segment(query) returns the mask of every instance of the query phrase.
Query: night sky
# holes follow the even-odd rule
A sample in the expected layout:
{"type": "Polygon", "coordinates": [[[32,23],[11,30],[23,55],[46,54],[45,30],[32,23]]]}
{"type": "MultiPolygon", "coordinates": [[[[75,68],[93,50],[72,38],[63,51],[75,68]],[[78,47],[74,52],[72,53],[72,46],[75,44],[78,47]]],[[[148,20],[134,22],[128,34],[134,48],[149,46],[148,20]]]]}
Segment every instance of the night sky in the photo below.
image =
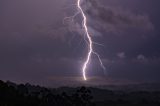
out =
{"type": "Polygon", "coordinates": [[[86,56],[87,50],[87,45],[84,39],[84,33],[81,27],[82,20],[81,15],[77,15],[73,21],[65,18],[66,17],[74,15],[77,10],[75,4],[77,0],[0,0],[0,80],[8,80],[19,83],[24,83],[28,82],[32,84],[38,84],[48,86],[76,85],[83,84],[103,85],[108,84],[144,83],[160,82],[160,20],[159,8],[160,0],[87,0],[82,5],[83,8],[87,16],[89,31],[94,41],[103,45],[94,45],[94,50],[99,53],[106,68],[105,72],[101,67],[97,58],[94,54],[87,70],[87,76],[89,79],[87,82],[82,80],[82,66],[86,56]]]}

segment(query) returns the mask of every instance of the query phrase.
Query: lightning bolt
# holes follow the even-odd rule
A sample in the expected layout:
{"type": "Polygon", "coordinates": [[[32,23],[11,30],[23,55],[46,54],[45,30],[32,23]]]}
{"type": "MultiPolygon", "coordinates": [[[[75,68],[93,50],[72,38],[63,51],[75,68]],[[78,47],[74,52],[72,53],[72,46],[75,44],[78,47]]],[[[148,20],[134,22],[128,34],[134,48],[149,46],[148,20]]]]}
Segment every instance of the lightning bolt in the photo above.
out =
{"type": "MultiPolygon", "coordinates": [[[[92,54],[96,55],[99,61],[101,66],[103,69],[103,70],[107,69],[104,67],[106,66],[104,66],[99,54],[93,50],[93,46],[94,44],[102,46],[104,45],[94,42],[93,41],[91,35],[89,33],[87,25],[87,18],[85,14],[83,8],[82,10],[81,4],[83,0],[77,0],[76,7],[77,5],[78,10],[79,11],[72,16],[68,17],[65,17],[63,21],[64,24],[65,20],[70,20],[71,18],[71,22],[73,22],[75,17],[79,14],[81,13],[83,20],[82,26],[83,28],[87,39],[83,39],[87,42],[88,46],[88,51],[87,56],[82,68],[83,78],[85,80],[87,80],[86,71],[89,63],[91,59],[92,54]]],[[[104,75],[106,72],[104,71],[104,75]]]]}
{"type": "Polygon", "coordinates": [[[102,68],[105,70],[105,68],[99,55],[97,54],[99,53],[94,52],[93,47],[94,42],[93,41],[91,35],[89,33],[87,25],[87,18],[81,6],[81,4],[82,0],[77,0],[77,6],[79,10],[83,17],[83,26],[85,33],[86,37],[87,35],[88,43],[88,47],[89,51],[88,51],[86,60],[83,65],[82,69],[83,75],[83,79],[86,80],[87,80],[86,73],[87,67],[91,59],[92,54],[95,54],[98,58],[102,68]]]}

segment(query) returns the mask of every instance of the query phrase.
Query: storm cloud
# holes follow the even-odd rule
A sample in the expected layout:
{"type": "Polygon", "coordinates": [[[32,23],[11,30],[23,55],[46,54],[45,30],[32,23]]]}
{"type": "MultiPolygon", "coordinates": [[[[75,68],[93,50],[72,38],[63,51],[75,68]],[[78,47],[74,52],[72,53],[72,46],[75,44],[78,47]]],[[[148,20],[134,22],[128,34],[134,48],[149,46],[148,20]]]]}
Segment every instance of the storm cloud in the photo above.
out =
{"type": "MultiPolygon", "coordinates": [[[[150,19],[149,15],[144,13],[137,13],[130,10],[126,9],[122,7],[112,6],[106,6],[102,4],[102,1],[104,0],[99,1],[93,0],[88,0],[83,2],[82,6],[88,18],[88,25],[91,35],[99,36],[105,35],[100,32],[119,34],[120,35],[125,33],[129,31],[127,30],[133,30],[140,33],[147,33],[154,30],[154,26],[150,19]]],[[[70,22],[73,23],[68,25],[72,28],[74,28],[70,31],[73,31],[82,32],[81,25],[81,23],[75,22],[70,22]]]]}
{"type": "MultiPolygon", "coordinates": [[[[82,83],[80,79],[82,74],[81,71],[81,67],[87,52],[87,45],[84,39],[84,33],[81,26],[82,20],[81,14],[76,16],[73,22],[68,21],[68,20],[63,23],[65,17],[74,15],[77,10],[75,5],[75,0],[11,0],[13,1],[3,0],[0,3],[0,78],[3,80],[9,80],[17,82],[27,82],[50,86],[59,85],[67,83],[82,83]],[[75,81],[71,82],[70,81],[75,79],[75,81]]],[[[89,29],[94,41],[103,44],[103,46],[95,45],[94,46],[95,51],[99,53],[106,67],[105,75],[99,64],[98,59],[94,55],[88,69],[87,74],[91,79],[88,83],[94,84],[98,83],[105,84],[115,82],[159,82],[160,68],[160,47],[159,49],[160,41],[159,30],[160,26],[159,19],[160,18],[158,1],[142,0],[141,1],[137,0],[132,1],[128,0],[88,0],[82,5],[87,16],[89,29]]]]}

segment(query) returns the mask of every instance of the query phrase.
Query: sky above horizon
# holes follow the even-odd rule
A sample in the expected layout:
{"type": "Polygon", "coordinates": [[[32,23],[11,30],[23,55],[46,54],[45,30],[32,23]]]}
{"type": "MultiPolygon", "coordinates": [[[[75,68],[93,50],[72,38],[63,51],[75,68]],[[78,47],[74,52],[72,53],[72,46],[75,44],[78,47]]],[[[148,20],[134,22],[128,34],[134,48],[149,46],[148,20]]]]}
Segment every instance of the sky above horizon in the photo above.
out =
{"type": "Polygon", "coordinates": [[[94,44],[94,49],[100,56],[107,70],[102,69],[96,56],[92,55],[92,60],[89,65],[87,71],[87,75],[90,81],[84,82],[82,79],[82,66],[86,56],[87,50],[87,45],[84,39],[84,35],[81,26],[82,18],[80,14],[75,17],[73,21],[65,17],[71,16],[76,13],[77,9],[75,4],[77,0],[1,0],[0,3],[0,80],[8,80],[19,83],[24,83],[28,82],[34,84],[38,84],[48,86],[76,85],[81,84],[88,84],[99,85],[121,83],[148,82],[160,82],[160,34],[159,36],[160,22],[159,5],[160,1],[156,0],[153,1],[149,0],[95,0],[86,0],[82,5],[83,8],[87,17],[89,31],[94,41],[103,45],[98,45],[94,44]]]}

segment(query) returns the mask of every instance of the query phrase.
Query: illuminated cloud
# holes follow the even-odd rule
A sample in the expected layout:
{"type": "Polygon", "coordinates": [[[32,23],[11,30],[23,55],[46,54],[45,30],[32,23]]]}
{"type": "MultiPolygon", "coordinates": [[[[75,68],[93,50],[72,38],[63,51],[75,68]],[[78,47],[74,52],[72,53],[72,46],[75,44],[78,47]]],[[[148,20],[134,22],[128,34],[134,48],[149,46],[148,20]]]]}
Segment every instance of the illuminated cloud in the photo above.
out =
{"type": "Polygon", "coordinates": [[[117,55],[120,59],[124,59],[126,56],[124,52],[119,52],[121,53],[117,53],[117,55]]]}

